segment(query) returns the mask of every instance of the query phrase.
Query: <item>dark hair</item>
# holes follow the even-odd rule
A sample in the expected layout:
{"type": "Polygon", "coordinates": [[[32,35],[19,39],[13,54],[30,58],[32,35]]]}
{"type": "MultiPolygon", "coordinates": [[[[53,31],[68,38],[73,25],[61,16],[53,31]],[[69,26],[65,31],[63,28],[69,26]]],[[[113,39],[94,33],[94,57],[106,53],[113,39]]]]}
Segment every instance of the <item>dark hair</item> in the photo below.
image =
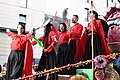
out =
{"type": "Polygon", "coordinates": [[[95,19],[98,19],[98,13],[96,11],[93,10],[88,13],[92,13],[95,14],[95,19]]]}
{"type": "Polygon", "coordinates": [[[45,29],[44,36],[43,42],[44,46],[47,44],[49,34],[51,30],[51,26],[53,26],[50,22],[45,26],[44,26],[46,30],[45,29]]]}
{"type": "Polygon", "coordinates": [[[24,32],[21,34],[25,34],[25,28],[25,24],[21,24],[23,23],[19,24],[18,23],[17,29],[19,25],[21,25],[24,30],[24,32]]]}
{"type": "Polygon", "coordinates": [[[72,15],[74,16],[78,19],[79,19],[78,15],[72,15]]]}
{"type": "Polygon", "coordinates": [[[61,32],[60,27],[61,24],[64,26],[64,31],[62,32],[66,32],[67,31],[67,27],[65,23],[61,23],[59,25],[59,32],[61,32]]]}
{"type": "Polygon", "coordinates": [[[106,21],[102,19],[99,19],[103,27],[104,33],[105,34],[105,38],[107,38],[109,27],[106,21]]]}

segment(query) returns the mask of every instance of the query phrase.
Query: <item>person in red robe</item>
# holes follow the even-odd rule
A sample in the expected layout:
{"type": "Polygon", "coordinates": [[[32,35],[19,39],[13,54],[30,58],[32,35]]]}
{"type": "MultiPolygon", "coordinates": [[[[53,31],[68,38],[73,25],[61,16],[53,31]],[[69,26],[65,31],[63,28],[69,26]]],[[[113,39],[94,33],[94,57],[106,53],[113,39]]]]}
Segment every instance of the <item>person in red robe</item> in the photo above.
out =
{"type": "MultiPolygon", "coordinates": [[[[98,13],[95,11],[91,11],[89,12],[89,16],[91,20],[91,21],[86,28],[85,32],[84,32],[82,37],[81,39],[80,46],[81,44],[80,48],[80,52],[81,51],[79,55],[77,56],[81,56],[84,58],[81,60],[91,60],[92,58],[92,44],[91,40],[92,42],[91,36],[92,38],[92,27],[93,29],[93,48],[94,52],[93,50],[94,54],[94,57],[100,55],[109,55],[110,53],[109,48],[108,50],[108,46],[105,40],[104,31],[101,23],[99,19],[98,18],[98,13]]],[[[92,68],[92,65],[90,64],[87,65],[82,67],[87,68],[92,68]]],[[[80,62],[80,59],[79,60],[80,62]]]]}
{"type": "MultiPolygon", "coordinates": [[[[58,44],[59,44],[58,48],[57,52],[58,50],[57,57],[56,59],[58,60],[56,60],[57,62],[57,66],[58,68],[62,66],[63,66],[67,65],[65,64],[65,60],[68,48],[68,43],[70,36],[70,35],[67,31],[67,27],[65,23],[60,23],[59,28],[59,32],[53,25],[51,28],[54,32],[56,35],[57,37],[58,35],[58,44]]],[[[63,71],[60,71],[59,74],[65,74],[65,73],[64,69],[63,71]]]]}
{"type": "Polygon", "coordinates": [[[6,74],[7,76],[6,80],[10,80],[17,79],[24,76],[32,75],[32,68],[33,52],[32,47],[30,41],[32,38],[32,30],[29,34],[25,35],[25,26],[23,24],[19,24],[17,27],[18,34],[15,34],[8,29],[5,31],[8,32],[8,37],[9,35],[12,39],[11,48],[10,56],[9,54],[7,65],[7,70],[6,74]]]}
{"type": "MultiPolygon", "coordinates": [[[[46,69],[47,70],[52,69],[56,67],[56,56],[54,48],[56,45],[55,36],[54,38],[54,33],[51,29],[51,26],[53,26],[50,22],[45,26],[44,27],[44,35],[41,37],[37,39],[43,42],[44,50],[43,48],[43,52],[41,58],[40,58],[37,71],[44,71],[46,69]]],[[[50,74],[49,76],[49,80],[57,80],[57,75],[55,72],[54,74],[50,74]]],[[[37,76],[35,80],[46,80],[46,76],[43,75],[42,77],[37,76]]],[[[32,45],[34,45],[38,42],[34,41],[33,40],[32,45]]]]}
{"type": "MultiPolygon", "coordinates": [[[[80,48],[79,50],[80,44],[80,40],[83,28],[83,26],[82,25],[78,23],[78,19],[79,19],[78,15],[73,15],[72,19],[72,23],[75,24],[73,26],[68,28],[68,31],[70,35],[70,41],[68,47],[67,56],[65,61],[67,66],[67,64],[72,64],[78,62],[78,58],[79,60],[78,56],[75,56],[80,53],[80,48]]],[[[71,75],[76,73],[74,68],[70,68],[72,69],[68,70],[67,74],[71,74],[71,75]]]]}

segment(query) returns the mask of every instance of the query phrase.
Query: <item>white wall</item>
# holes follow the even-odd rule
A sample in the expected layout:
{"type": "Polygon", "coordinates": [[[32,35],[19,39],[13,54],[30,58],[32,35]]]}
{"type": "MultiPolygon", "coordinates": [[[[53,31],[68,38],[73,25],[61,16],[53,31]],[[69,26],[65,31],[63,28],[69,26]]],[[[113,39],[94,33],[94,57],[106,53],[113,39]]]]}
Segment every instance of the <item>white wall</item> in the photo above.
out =
{"type": "Polygon", "coordinates": [[[23,14],[26,15],[26,29],[29,30],[30,30],[31,27],[36,27],[40,25],[41,25],[44,20],[44,16],[45,10],[44,12],[45,8],[44,10],[45,6],[45,0],[33,0],[35,1],[31,0],[28,0],[27,8],[21,7],[20,4],[20,0],[0,0],[0,26],[3,27],[8,27],[17,29],[16,28],[16,27],[19,21],[19,14],[23,14]]]}
{"type": "Polygon", "coordinates": [[[2,64],[8,61],[7,60],[7,59],[10,52],[10,44],[11,40],[7,35],[7,33],[3,32],[0,31],[0,64],[2,64]]]}
{"type": "MultiPolygon", "coordinates": [[[[11,28],[16,29],[17,26],[19,21],[19,14],[27,15],[26,16],[26,29],[28,32],[31,28],[35,28],[41,26],[44,21],[45,13],[45,1],[47,0],[26,0],[28,1],[27,6],[27,8],[23,7],[21,7],[21,1],[23,0],[0,0],[0,27],[11,28]]],[[[0,64],[2,64],[7,61],[8,56],[10,52],[10,48],[11,38],[8,37],[5,31],[1,31],[0,29],[0,64]]],[[[40,58],[41,56],[42,50],[37,44],[34,48],[33,46],[34,52],[34,58],[40,58]]],[[[37,37],[40,37],[43,33],[43,29],[39,30],[37,32],[37,37]]]]}

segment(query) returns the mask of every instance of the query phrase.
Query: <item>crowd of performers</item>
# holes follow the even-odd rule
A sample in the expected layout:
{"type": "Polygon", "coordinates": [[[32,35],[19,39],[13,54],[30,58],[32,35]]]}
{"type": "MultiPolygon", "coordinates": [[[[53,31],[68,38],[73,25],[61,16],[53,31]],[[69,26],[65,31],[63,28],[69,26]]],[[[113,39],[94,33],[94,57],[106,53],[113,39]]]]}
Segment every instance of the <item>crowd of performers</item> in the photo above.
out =
{"type": "MultiPolygon", "coordinates": [[[[37,39],[41,41],[42,41],[44,48],[42,52],[42,55],[39,61],[38,67],[37,71],[44,71],[45,69],[48,70],[52,68],[59,67],[69,64],[73,64],[81,61],[88,60],[92,59],[92,45],[91,40],[92,30],[93,28],[94,41],[93,39],[94,51],[94,57],[101,54],[106,55],[110,54],[110,52],[108,48],[106,39],[107,31],[105,27],[106,26],[102,26],[101,21],[98,17],[98,13],[95,11],[90,11],[88,15],[89,15],[91,21],[85,29],[85,30],[82,36],[83,29],[84,27],[80,24],[78,23],[78,19],[79,19],[78,15],[73,15],[72,20],[72,22],[74,25],[70,27],[67,27],[65,23],[60,23],[59,26],[59,30],[57,30],[53,24],[49,22],[45,27],[44,25],[44,35],[37,39]],[[56,44],[60,44],[59,45],[57,56],[54,49],[56,46],[56,44]],[[58,38],[58,39],[56,38],[57,36],[58,38]]],[[[25,33],[25,26],[20,24],[17,27],[18,34],[15,34],[9,30],[7,30],[9,36],[12,38],[11,49],[10,56],[9,54],[7,65],[7,78],[6,80],[18,79],[20,77],[30,75],[32,74],[32,64],[33,54],[32,45],[36,45],[38,43],[35,41],[31,41],[32,37],[33,31],[30,31],[26,36],[25,33]]],[[[72,75],[76,74],[75,69],[76,68],[70,68],[72,69],[68,70],[67,69],[57,73],[49,74],[48,80],[57,80],[58,78],[57,74],[63,74],[72,75]]],[[[39,77],[37,76],[35,80],[46,80],[46,76],[39,77]]],[[[92,64],[88,64],[88,65],[81,67],[84,68],[91,69],[92,64]]]]}

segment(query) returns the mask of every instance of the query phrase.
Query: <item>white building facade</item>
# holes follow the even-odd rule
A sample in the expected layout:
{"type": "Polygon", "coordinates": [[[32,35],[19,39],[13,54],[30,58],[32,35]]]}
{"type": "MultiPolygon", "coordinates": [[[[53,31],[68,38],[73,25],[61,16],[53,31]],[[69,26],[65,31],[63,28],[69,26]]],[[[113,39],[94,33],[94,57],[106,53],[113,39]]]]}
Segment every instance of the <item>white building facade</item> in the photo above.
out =
{"type": "MultiPolygon", "coordinates": [[[[7,60],[7,59],[10,52],[10,48],[11,38],[7,36],[7,32],[6,34],[5,29],[10,28],[10,30],[16,30],[17,26],[19,23],[23,23],[26,24],[26,27],[25,27],[27,31],[28,31],[33,28],[35,28],[41,26],[44,21],[45,15],[44,16],[45,12],[45,0],[0,0],[0,64],[2,64],[8,61],[7,60]]],[[[33,56],[39,58],[39,56],[35,56],[38,55],[40,55],[42,49],[40,48],[38,47],[40,46],[36,46],[33,48],[35,48],[34,52],[36,53],[34,54],[37,54],[33,56]]],[[[36,35],[42,35],[42,34],[40,31],[39,34],[36,35]]]]}
{"type": "MultiPolygon", "coordinates": [[[[81,23],[85,28],[87,25],[87,24],[89,21],[88,14],[87,16],[88,13],[91,9],[91,0],[71,0],[71,6],[68,8],[70,9],[69,12],[71,14],[68,14],[69,18],[73,17],[72,16],[72,15],[77,14],[79,17],[79,23],[81,23]]],[[[93,10],[97,11],[99,15],[102,15],[99,17],[104,16],[104,13],[105,15],[107,11],[111,6],[111,4],[116,0],[112,1],[114,0],[92,0],[95,7],[95,9],[93,6],[93,10]]]]}

